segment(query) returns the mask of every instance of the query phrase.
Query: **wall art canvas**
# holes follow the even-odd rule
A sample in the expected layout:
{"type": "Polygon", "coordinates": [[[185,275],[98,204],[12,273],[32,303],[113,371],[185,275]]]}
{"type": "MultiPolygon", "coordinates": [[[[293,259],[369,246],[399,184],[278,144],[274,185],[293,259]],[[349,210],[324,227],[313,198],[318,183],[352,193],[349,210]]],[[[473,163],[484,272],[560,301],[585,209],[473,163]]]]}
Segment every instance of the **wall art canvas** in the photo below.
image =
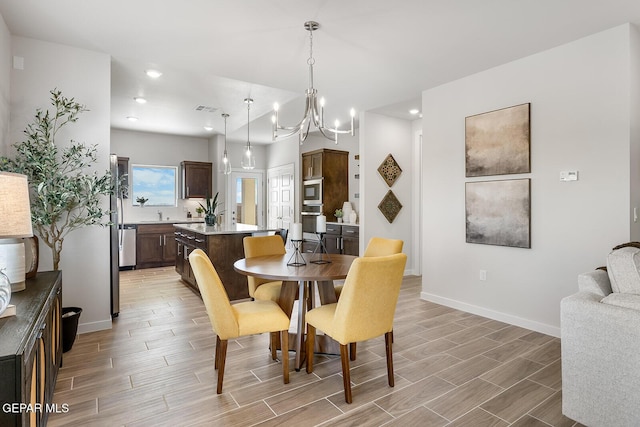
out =
{"type": "Polygon", "coordinates": [[[465,139],[466,177],[528,173],[530,172],[530,103],[519,105],[476,115],[465,118],[465,139]]]}
{"type": "Polygon", "coordinates": [[[473,243],[524,248],[531,248],[530,235],[530,209],[531,205],[530,188],[530,179],[467,182],[465,186],[466,221],[466,242],[473,243]]]}

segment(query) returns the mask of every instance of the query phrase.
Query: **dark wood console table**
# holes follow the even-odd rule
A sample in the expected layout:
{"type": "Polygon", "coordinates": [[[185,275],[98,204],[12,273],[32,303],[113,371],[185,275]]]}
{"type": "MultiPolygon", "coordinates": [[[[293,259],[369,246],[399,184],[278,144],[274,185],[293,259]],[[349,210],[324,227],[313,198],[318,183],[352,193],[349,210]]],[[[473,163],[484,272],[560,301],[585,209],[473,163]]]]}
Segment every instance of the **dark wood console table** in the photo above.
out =
{"type": "Polygon", "coordinates": [[[16,305],[17,315],[0,319],[0,426],[45,426],[50,412],[60,410],[52,401],[57,375],[62,362],[61,301],[61,271],[38,273],[33,279],[26,279],[26,290],[12,294],[11,303],[16,305]]]}

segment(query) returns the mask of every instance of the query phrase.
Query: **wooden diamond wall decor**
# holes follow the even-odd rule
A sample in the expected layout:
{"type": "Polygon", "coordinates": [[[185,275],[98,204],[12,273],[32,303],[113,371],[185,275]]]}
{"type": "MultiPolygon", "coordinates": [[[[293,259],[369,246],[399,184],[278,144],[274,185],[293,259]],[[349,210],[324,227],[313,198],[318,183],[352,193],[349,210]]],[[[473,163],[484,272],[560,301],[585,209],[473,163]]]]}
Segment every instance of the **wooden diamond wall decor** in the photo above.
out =
{"type": "Polygon", "coordinates": [[[395,160],[393,156],[390,153],[381,164],[377,170],[383,178],[389,187],[392,187],[396,180],[401,175],[402,171],[400,167],[395,160]]]}
{"type": "Polygon", "coordinates": [[[402,208],[402,205],[397,198],[393,192],[389,190],[382,200],[378,206],[378,208],[382,213],[390,224],[394,221],[399,212],[402,208]]]}

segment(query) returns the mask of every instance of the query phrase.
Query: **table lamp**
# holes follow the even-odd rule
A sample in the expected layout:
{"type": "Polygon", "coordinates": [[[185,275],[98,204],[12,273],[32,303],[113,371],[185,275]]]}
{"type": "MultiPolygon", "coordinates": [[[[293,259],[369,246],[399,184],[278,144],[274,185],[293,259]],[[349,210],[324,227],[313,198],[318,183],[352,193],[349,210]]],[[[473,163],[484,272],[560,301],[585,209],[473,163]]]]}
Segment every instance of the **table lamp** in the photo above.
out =
{"type": "Polygon", "coordinates": [[[20,239],[33,236],[32,228],[28,182],[26,175],[4,172],[0,172],[0,268],[11,284],[11,292],[17,292],[25,289],[25,245],[20,239]]]}

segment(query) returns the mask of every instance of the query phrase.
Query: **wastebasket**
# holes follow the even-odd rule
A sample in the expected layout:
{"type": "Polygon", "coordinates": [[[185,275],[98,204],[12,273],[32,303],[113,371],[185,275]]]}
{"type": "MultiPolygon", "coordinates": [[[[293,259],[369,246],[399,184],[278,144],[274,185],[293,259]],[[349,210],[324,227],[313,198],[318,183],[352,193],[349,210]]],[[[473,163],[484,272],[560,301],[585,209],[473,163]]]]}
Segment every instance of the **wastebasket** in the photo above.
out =
{"type": "Polygon", "coordinates": [[[62,342],[63,352],[67,352],[71,349],[76,338],[79,320],[79,318],[82,312],[82,308],[76,307],[62,307],[62,342]]]}

